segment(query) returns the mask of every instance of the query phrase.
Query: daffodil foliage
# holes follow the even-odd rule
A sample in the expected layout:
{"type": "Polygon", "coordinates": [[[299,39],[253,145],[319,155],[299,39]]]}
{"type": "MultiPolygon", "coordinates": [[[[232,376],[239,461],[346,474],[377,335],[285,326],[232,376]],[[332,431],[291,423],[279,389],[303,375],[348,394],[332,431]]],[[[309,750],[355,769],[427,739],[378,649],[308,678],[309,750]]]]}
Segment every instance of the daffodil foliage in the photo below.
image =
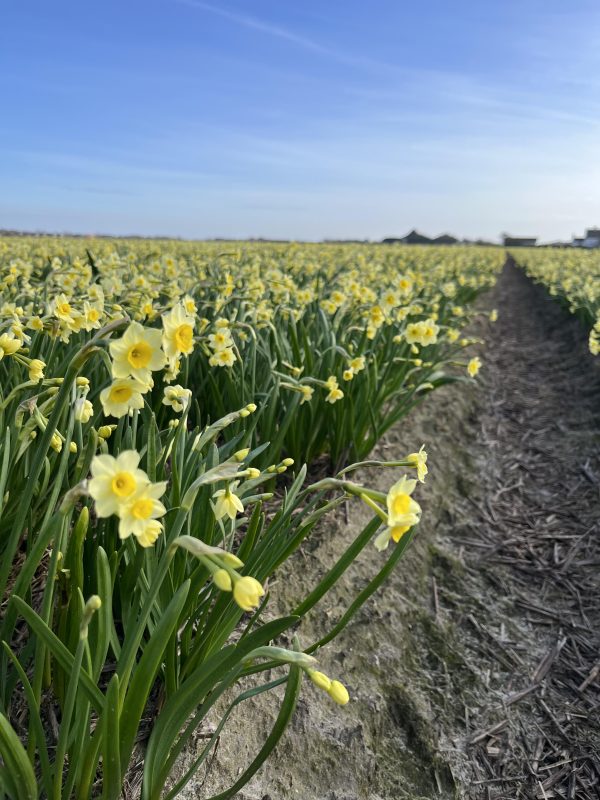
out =
{"type": "Polygon", "coordinates": [[[589,338],[589,350],[594,355],[600,354],[600,252],[593,250],[577,250],[541,248],[527,248],[511,254],[517,263],[523,268],[530,277],[547,288],[550,294],[563,303],[590,329],[589,338]]]}
{"type": "Polygon", "coordinates": [[[233,797],[271,753],[292,715],[303,675],[340,706],[350,699],[343,682],[317,669],[315,653],[337,635],[388,576],[410,542],[422,515],[417,497],[428,471],[425,447],[389,462],[363,461],[382,434],[429,391],[450,380],[471,380],[480,368],[480,358],[461,355],[473,340],[462,330],[473,318],[472,300],[493,282],[503,257],[496,250],[408,248],[43,239],[0,239],[0,600],[0,793],[11,798],[119,798],[139,740],[144,749],[143,800],[172,799],[212,751],[234,708],[250,697],[287,685],[274,727],[236,782],[218,798],[233,797]],[[283,617],[270,604],[269,579],[290,559],[322,517],[347,500],[368,505],[374,518],[342,551],[325,577],[306,575],[304,597],[290,597],[283,617]],[[338,606],[336,583],[366,546],[373,547],[373,576],[319,642],[304,639],[302,619],[338,606]],[[221,721],[186,773],[173,785],[172,768],[200,725],[218,707],[221,721]],[[356,469],[403,467],[406,473],[384,494],[352,479],[356,469]],[[304,465],[325,453],[336,466],[331,476],[311,484],[304,465]]]}

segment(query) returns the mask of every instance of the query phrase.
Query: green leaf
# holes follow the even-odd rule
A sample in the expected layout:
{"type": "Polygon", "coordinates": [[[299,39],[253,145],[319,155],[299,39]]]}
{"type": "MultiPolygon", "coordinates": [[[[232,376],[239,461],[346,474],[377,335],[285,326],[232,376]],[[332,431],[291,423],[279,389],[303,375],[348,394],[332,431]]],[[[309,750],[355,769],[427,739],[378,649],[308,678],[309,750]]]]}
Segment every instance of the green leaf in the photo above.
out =
{"type": "Polygon", "coordinates": [[[167,759],[179,732],[195,709],[203,700],[207,693],[244,660],[252,650],[266,644],[297,623],[299,617],[289,616],[267,623],[246,636],[235,646],[227,646],[199,665],[189,677],[167,701],[155,723],[146,751],[145,781],[148,785],[149,794],[143,797],[154,797],[154,782],[167,759]]]}
{"type": "Polygon", "coordinates": [[[120,725],[119,702],[119,676],[115,673],[112,677],[107,690],[106,696],[105,711],[103,719],[102,755],[103,773],[103,791],[102,796],[103,800],[118,800],[121,794],[122,784],[120,753],[120,725]]]}
{"type": "Polygon", "coordinates": [[[47,795],[51,796],[52,779],[49,759],[46,744],[46,734],[44,730],[40,715],[39,707],[29,680],[25,672],[18,659],[6,642],[2,642],[3,647],[14,666],[22,683],[29,708],[31,727],[34,732],[41,766],[43,785],[47,795]]]}
{"type": "MultiPolygon", "coordinates": [[[[72,654],[36,613],[20,597],[13,597],[12,601],[37,637],[43,641],[52,653],[62,668],[70,675],[74,662],[74,658],[72,654]]],[[[104,704],[104,696],[86,672],[82,671],[80,677],[81,684],[93,706],[98,712],[102,712],[104,704]]]]}
{"type": "Polygon", "coordinates": [[[181,612],[186,600],[190,585],[189,579],[183,583],[169,604],[152,634],[136,667],[124,700],[121,715],[121,738],[120,755],[121,763],[126,766],[129,762],[138,730],[140,720],[160,666],[165,657],[166,649],[170,638],[178,624],[181,612]]]}
{"type": "Polygon", "coordinates": [[[12,779],[16,794],[13,800],[37,800],[38,792],[37,783],[33,767],[19,738],[6,717],[0,713],[0,753],[9,774],[12,779]]]}
{"type": "Polygon", "coordinates": [[[285,694],[277,719],[271,731],[259,753],[249,766],[232,786],[226,791],[208,798],[207,800],[227,800],[235,795],[239,790],[245,786],[266,760],[275,748],[289,723],[294,712],[299,694],[303,674],[301,668],[291,666],[285,694]]]}

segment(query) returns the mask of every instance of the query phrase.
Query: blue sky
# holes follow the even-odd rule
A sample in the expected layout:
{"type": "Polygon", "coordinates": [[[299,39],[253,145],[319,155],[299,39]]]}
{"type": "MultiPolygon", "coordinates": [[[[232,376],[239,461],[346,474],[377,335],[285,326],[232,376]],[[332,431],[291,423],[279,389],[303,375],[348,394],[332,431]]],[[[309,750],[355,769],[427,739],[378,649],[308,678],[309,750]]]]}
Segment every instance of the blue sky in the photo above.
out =
{"type": "Polygon", "coordinates": [[[291,2],[270,0],[88,0],[84,2],[5,0],[0,15],[0,226],[57,231],[162,234],[191,237],[376,238],[402,234],[414,227],[434,235],[443,232],[495,238],[503,231],[556,239],[600,223],[600,3],[596,0],[467,0],[420,2],[345,0],[291,2]]]}

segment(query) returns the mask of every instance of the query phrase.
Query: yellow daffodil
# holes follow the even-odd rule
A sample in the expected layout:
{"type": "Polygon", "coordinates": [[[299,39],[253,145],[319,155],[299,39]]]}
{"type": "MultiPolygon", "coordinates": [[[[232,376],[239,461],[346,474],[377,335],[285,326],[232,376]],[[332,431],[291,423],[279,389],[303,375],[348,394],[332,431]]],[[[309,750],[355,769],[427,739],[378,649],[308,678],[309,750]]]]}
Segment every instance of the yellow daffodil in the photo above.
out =
{"type": "Polygon", "coordinates": [[[467,371],[470,377],[475,377],[478,373],[481,367],[481,360],[477,357],[473,357],[468,363],[467,367],[467,371]]]}
{"type": "Polygon", "coordinates": [[[300,405],[311,401],[314,393],[314,388],[310,386],[304,384],[299,387],[302,394],[302,398],[300,401],[300,405]]]}
{"type": "Polygon", "coordinates": [[[92,415],[94,410],[91,402],[84,398],[79,398],[75,404],[75,419],[83,424],[88,422],[92,415]]]}
{"type": "Polygon", "coordinates": [[[95,501],[96,513],[98,517],[107,517],[117,513],[122,505],[127,502],[138,492],[150,483],[148,477],[144,471],[138,468],[140,456],[135,450],[125,450],[116,457],[105,454],[96,456],[91,461],[91,477],[88,487],[90,494],[95,501]]]}
{"type": "Polygon", "coordinates": [[[214,504],[214,514],[216,519],[219,520],[227,516],[234,521],[238,513],[244,513],[244,507],[240,498],[235,494],[234,490],[239,483],[235,482],[225,489],[219,490],[213,494],[213,498],[217,498],[214,504]]]}
{"type": "Polygon", "coordinates": [[[136,538],[146,540],[148,536],[148,522],[162,517],[166,512],[166,508],[159,499],[164,493],[167,486],[166,482],[144,484],[118,508],[119,524],[119,538],[124,539],[133,534],[136,538]]]}
{"type": "Polygon", "coordinates": [[[428,472],[427,461],[427,454],[425,450],[425,445],[422,445],[418,452],[409,454],[407,458],[417,470],[417,476],[419,481],[423,483],[428,472]]]}
{"type": "Polygon", "coordinates": [[[229,328],[224,327],[217,330],[217,332],[209,335],[208,340],[210,348],[216,353],[232,347],[233,342],[229,328]]]}
{"type": "Polygon", "coordinates": [[[0,335],[0,360],[5,356],[10,356],[17,352],[22,346],[22,341],[11,333],[5,333],[0,335]]]}
{"type": "Polygon", "coordinates": [[[375,547],[381,551],[386,549],[391,538],[397,543],[409,529],[420,521],[421,507],[411,496],[416,486],[416,480],[403,477],[390,488],[386,498],[387,510],[387,528],[375,538],[375,547]]]}
{"type": "Polygon", "coordinates": [[[164,387],[163,394],[163,405],[172,407],[175,412],[181,412],[186,408],[190,401],[192,394],[191,390],[185,388],[180,385],[173,386],[164,387]]]}
{"type": "Polygon", "coordinates": [[[211,366],[230,367],[235,363],[236,357],[232,348],[226,348],[214,352],[212,356],[210,357],[209,362],[211,366]]]}
{"type": "Polygon", "coordinates": [[[169,313],[163,316],[163,349],[168,359],[173,359],[180,355],[188,355],[193,351],[194,345],[194,332],[195,318],[188,313],[182,303],[178,303],[169,313]]]}
{"type": "Polygon", "coordinates": [[[112,361],[113,378],[126,378],[130,376],[147,385],[151,384],[153,371],[161,370],[166,365],[166,357],[162,349],[162,335],[160,330],[143,327],[139,322],[131,322],[121,339],[110,342],[109,348],[112,361]]]}
{"type": "Polygon", "coordinates": [[[110,386],[103,390],[100,394],[100,400],[103,407],[103,411],[106,416],[111,416],[119,418],[127,414],[134,409],[140,409],[144,407],[144,400],[142,395],[149,391],[149,386],[136,379],[127,377],[114,380],[110,386]]]}
{"type": "Polygon", "coordinates": [[[156,519],[148,519],[142,527],[140,527],[135,535],[137,541],[140,546],[146,548],[152,546],[156,541],[163,531],[163,527],[160,521],[156,519]]]}

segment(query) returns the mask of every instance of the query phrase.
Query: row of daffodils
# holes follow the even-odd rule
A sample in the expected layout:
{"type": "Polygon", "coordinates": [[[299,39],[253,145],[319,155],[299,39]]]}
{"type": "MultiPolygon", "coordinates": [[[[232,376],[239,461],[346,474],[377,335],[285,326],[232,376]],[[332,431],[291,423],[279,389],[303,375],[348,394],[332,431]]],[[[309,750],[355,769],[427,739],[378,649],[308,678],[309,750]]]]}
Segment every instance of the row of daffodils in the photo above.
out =
{"type": "Polygon", "coordinates": [[[422,511],[415,496],[428,473],[426,448],[369,466],[404,468],[404,473],[385,494],[354,478],[380,437],[435,388],[449,382],[472,381],[481,364],[469,351],[475,298],[493,283],[504,258],[497,250],[357,246],[277,245],[19,238],[0,240],[1,303],[0,308],[0,640],[0,786],[9,798],[119,798],[141,739],[144,749],[143,800],[173,799],[212,752],[233,708],[246,698],[286,685],[274,728],[222,798],[234,796],[268,757],[293,714],[303,675],[341,706],[350,700],[343,682],[318,670],[315,654],[347,625],[359,606],[381,585],[412,539],[422,511]],[[288,598],[288,612],[282,617],[269,605],[268,579],[287,562],[324,516],[348,500],[368,506],[373,519],[348,542],[324,578],[307,576],[304,596],[288,598]],[[336,582],[366,546],[374,546],[373,575],[358,597],[319,642],[305,640],[301,619],[335,606],[336,582]],[[216,703],[222,718],[185,773],[173,781],[174,765],[216,703]],[[311,483],[306,466],[317,459],[330,465],[329,476],[311,483]]]}
{"type": "Polygon", "coordinates": [[[546,287],[552,296],[565,302],[572,313],[577,315],[585,325],[590,328],[589,339],[589,350],[594,355],[600,354],[600,254],[596,251],[557,249],[532,249],[528,248],[512,254],[519,265],[523,267],[529,276],[546,287]]]}

